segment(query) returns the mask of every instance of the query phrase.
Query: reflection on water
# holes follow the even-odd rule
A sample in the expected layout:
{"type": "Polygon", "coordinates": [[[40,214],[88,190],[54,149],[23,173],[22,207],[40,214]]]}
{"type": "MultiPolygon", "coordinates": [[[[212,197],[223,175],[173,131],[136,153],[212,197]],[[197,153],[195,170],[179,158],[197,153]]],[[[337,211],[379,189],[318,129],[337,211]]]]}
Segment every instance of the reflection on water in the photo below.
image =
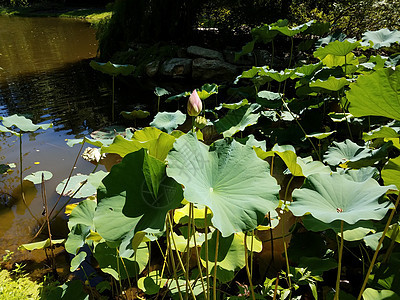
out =
{"type": "MultiPolygon", "coordinates": [[[[34,123],[53,122],[54,128],[23,135],[23,177],[40,170],[49,170],[54,174],[53,178],[46,182],[47,199],[50,207],[55,204],[58,196],[55,192],[56,185],[68,176],[78,151],[78,147],[70,148],[65,144],[65,139],[79,137],[103,126],[108,122],[109,92],[108,87],[102,87],[97,77],[98,73],[91,69],[87,62],[96,55],[97,48],[94,29],[85,23],[73,20],[50,18],[25,18],[0,16],[0,117],[15,114],[27,115],[34,123]]],[[[38,224],[30,216],[20,198],[19,175],[19,139],[15,136],[0,133],[0,164],[16,163],[16,165],[11,174],[0,175],[0,196],[12,197],[15,202],[11,207],[0,208],[0,258],[6,248],[15,251],[18,245],[28,242],[38,224]]],[[[24,187],[30,208],[37,218],[42,218],[43,204],[40,186],[24,187]]],[[[80,159],[73,174],[91,172],[94,166],[80,159]]],[[[26,254],[18,252],[17,257],[22,259],[26,254]]],[[[63,198],[59,205],[65,204],[66,199],[63,198]]]]}

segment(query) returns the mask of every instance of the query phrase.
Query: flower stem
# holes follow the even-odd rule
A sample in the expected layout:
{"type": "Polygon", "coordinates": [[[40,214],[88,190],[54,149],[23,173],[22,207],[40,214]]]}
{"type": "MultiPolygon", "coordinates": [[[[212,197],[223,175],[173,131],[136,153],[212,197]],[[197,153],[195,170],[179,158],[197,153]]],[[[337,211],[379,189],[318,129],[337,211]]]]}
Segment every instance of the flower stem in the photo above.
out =
{"type": "Polygon", "coordinates": [[[335,295],[334,299],[337,300],[339,300],[340,284],[341,270],[341,266],[343,250],[344,241],[343,234],[343,228],[344,222],[345,221],[341,220],[341,234],[340,232],[341,241],[339,250],[338,265],[337,277],[336,282],[335,295]]]}

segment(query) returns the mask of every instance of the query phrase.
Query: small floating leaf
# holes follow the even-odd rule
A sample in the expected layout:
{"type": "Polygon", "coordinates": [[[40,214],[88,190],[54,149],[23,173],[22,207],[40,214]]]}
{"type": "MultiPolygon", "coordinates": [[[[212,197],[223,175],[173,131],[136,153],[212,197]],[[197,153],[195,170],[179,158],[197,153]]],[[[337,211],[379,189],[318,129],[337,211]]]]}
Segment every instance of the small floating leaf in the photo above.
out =
{"type": "Polygon", "coordinates": [[[43,180],[46,181],[52,178],[53,176],[53,174],[51,172],[47,171],[37,171],[25,177],[24,180],[26,180],[30,181],[34,184],[41,184],[42,182],[42,173],[43,175],[43,180]]]}

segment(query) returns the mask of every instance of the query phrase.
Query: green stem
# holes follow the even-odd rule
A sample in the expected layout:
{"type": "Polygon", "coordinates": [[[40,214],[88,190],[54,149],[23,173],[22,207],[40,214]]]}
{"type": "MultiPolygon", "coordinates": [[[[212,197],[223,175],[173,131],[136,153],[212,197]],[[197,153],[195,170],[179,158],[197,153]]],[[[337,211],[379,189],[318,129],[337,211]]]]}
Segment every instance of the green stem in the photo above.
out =
{"type": "MultiPolygon", "coordinates": [[[[39,221],[34,215],[27,203],[25,197],[23,186],[23,167],[22,148],[22,134],[23,133],[19,132],[19,147],[20,165],[20,180],[21,192],[21,196],[22,200],[30,215],[39,223],[40,223],[39,221]]],[[[45,224],[44,222],[43,224],[45,224]]]]}
{"type": "Polygon", "coordinates": [[[205,252],[206,270],[206,277],[207,285],[206,300],[209,300],[210,298],[209,292],[210,285],[209,270],[208,263],[209,259],[208,252],[208,229],[207,218],[208,208],[206,205],[204,211],[205,234],[205,252]]]}
{"type": "Polygon", "coordinates": [[[391,212],[390,216],[389,217],[384,230],[378,244],[374,254],[368,270],[359,294],[357,300],[360,300],[364,291],[369,278],[370,273],[371,273],[377,257],[381,246],[385,237],[396,210],[399,203],[400,197],[400,193],[399,191],[395,204],[395,206],[391,212]]]}
{"type": "Polygon", "coordinates": [[[344,241],[343,234],[343,228],[344,222],[345,221],[341,220],[341,230],[340,235],[341,239],[339,251],[338,264],[338,269],[337,274],[335,294],[334,298],[335,300],[339,300],[340,286],[341,269],[342,263],[342,258],[344,241]]]}
{"type": "MultiPolygon", "coordinates": [[[[190,205],[193,205],[191,202],[189,206],[189,217],[187,229],[187,237],[186,256],[186,272],[189,273],[190,267],[190,244],[192,220],[193,217],[191,207],[190,205]]],[[[186,292],[188,289],[189,284],[190,286],[189,278],[187,278],[186,283],[186,292]]]]}
{"type": "Polygon", "coordinates": [[[252,297],[253,300],[255,300],[254,288],[253,285],[252,280],[252,276],[250,272],[248,258],[247,240],[247,233],[246,231],[244,238],[245,262],[246,270],[248,278],[251,291],[252,297]]]}
{"type": "Polygon", "coordinates": [[[297,119],[291,111],[287,104],[286,103],[282,97],[283,106],[284,105],[291,115],[298,125],[302,131],[305,137],[308,139],[312,146],[314,150],[317,155],[319,160],[322,161],[321,156],[320,158],[319,152],[312,141],[308,136],[307,138],[307,134],[304,129],[301,125],[297,119]]]}
{"type": "MultiPolygon", "coordinates": [[[[196,239],[196,228],[194,220],[192,223],[193,229],[194,247],[196,255],[197,264],[199,272],[199,274],[203,291],[204,294],[206,294],[206,290],[205,286],[202,272],[202,268],[201,264],[200,257],[198,250],[196,239]]],[[[193,203],[190,203],[190,209],[192,212],[192,216],[194,216],[194,208],[193,203]]]]}
{"type": "MultiPolygon", "coordinates": [[[[217,291],[216,283],[217,285],[217,267],[218,259],[219,241],[219,237],[220,233],[219,230],[215,230],[217,231],[216,236],[215,256],[214,270],[213,283],[213,299],[216,300],[217,298],[216,289],[217,291]]],[[[208,261],[207,262],[208,264],[208,261]]]]}
{"type": "Polygon", "coordinates": [[[179,283],[177,275],[175,262],[172,249],[171,241],[171,237],[172,233],[169,226],[170,220],[169,215],[168,213],[168,218],[166,219],[166,223],[167,245],[167,249],[169,250],[169,254],[173,271],[174,278],[176,282],[177,287],[180,300],[183,300],[182,293],[180,289],[179,283]]]}
{"type": "Polygon", "coordinates": [[[115,95],[115,76],[112,76],[112,122],[114,122],[114,113],[115,107],[114,109],[115,95]]]}
{"type": "Polygon", "coordinates": [[[158,96],[157,108],[157,112],[161,111],[160,110],[160,96],[158,96]]]}

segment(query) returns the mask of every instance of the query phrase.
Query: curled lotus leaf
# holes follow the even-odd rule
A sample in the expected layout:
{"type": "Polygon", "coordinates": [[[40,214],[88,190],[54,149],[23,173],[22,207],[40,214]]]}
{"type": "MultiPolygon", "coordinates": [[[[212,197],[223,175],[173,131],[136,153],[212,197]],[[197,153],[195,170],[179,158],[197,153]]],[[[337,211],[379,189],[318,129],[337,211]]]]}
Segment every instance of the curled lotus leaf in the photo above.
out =
{"type": "Polygon", "coordinates": [[[396,186],[380,186],[376,181],[372,179],[360,182],[353,181],[347,176],[335,173],[333,174],[313,174],[307,177],[301,189],[294,190],[292,196],[294,201],[289,208],[295,216],[302,216],[309,213],[315,218],[325,223],[330,223],[336,220],[342,220],[349,224],[353,224],[360,220],[380,220],[384,217],[391,205],[388,201],[381,201],[386,192],[390,189],[396,189],[396,186]]]}
{"type": "Polygon", "coordinates": [[[169,134],[180,125],[184,123],[186,119],[186,115],[182,113],[182,112],[178,110],[178,111],[172,113],[172,112],[158,112],[154,119],[150,124],[150,126],[155,127],[159,129],[168,133],[169,134]]]}
{"type": "Polygon", "coordinates": [[[12,128],[10,127],[14,126],[20,129],[21,131],[26,132],[33,132],[39,129],[41,129],[45,130],[52,127],[53,125],[52,123],[44,124],[35,124],[29,119],[23,116],[20,116],[16,114],[6,117],[0,117],[0,121],[1,119],[3,124],[6,128],[12,128]]]}
{"type": "Polygon", "coordinates": [[[372,42],[372,46],[374,49],[378,49],[382,47],[388,47],[392,46],[390,45],[394,43],[400,44],[400,31],[396,30],[392,31],[386,28],[382,28],[382,29],[375,31],[368,31],[363,34],[362,41],[367,45],[369,45],[371,41],[372,42]]]}

